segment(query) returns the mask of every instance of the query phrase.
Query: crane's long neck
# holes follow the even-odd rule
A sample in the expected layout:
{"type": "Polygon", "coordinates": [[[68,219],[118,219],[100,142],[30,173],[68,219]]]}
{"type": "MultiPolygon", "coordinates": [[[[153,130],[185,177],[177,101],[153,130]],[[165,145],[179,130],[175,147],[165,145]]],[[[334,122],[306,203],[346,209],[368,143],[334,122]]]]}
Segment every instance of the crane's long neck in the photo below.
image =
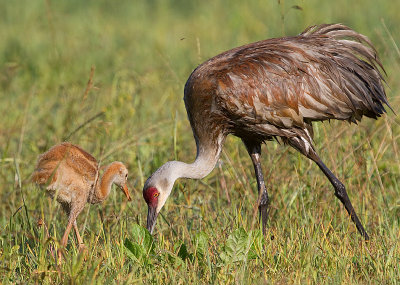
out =
{"type": "Polygon", "coordinates": [[[168,183],[172,189],[172,187],[176,179],[183,178],[199,179],[203,178],[209,174],[214,168],[219,158],[224,138],[221,134],[221,137],[217,141],[213,143],[205,144],[199,143],[196,139],[197,147],[197,155],[195,161],[192,163],[187,163],[179,161],[170,161],[166,163],[162,166],[150,177],[146,183],[151,184],[154,186],[159,186],[156,184],[163,183],[168,183]]]}
{"type": "Polygon", "coordinates": [[[179,178],[185,178],[200,179],[208,175],[214,168],[219,158],[225,136],[222,133],[218,138],[210,143],[206,143],[199,141],[196,137],[197,151],[197,155],[195,161],[190,164],[179,161],[170,161],[161,166],[146,182],[143,189],[147,189],[150,187],[154,187],[160,191],[156,212],[158,213],[165,203],[172,190],[175,181],[179,178]]]}
{"type": "Polygon", "coordinates": [[[208,175],[214,168],[219,158],[221,151],[224,138],[222,135],[219,139],[213,143],[207,144],[201,144],[196,139],[197,147],[197,154],[196,158],[194,162],[189,164],[179,161],[174,161],[170,162],[173,169],[172,178],[176,179],[181,178],[201,179],[208,175]]]}
{"type": "Polygon", "coordinates": [[[184,162],[178,161],[171,161],[171,167],[173,171],[173,180],[180,178],[201,179],[207,176],[214,168],[219,157],[219,153],[216,155],[211,155],[207,153],[199,153],[196,158],[194,162],[189,164],[184,162]]]}
{"type": "Polygon", "coordinates": [[[106,167],[106,168],[100,180],[100,183],[97,183],[93,194],[94,194],[91,202],[94,203],[99,203],[103,201],[107,198],[110,193],[115,177],[116,173],[112,163],[106,167]]]}

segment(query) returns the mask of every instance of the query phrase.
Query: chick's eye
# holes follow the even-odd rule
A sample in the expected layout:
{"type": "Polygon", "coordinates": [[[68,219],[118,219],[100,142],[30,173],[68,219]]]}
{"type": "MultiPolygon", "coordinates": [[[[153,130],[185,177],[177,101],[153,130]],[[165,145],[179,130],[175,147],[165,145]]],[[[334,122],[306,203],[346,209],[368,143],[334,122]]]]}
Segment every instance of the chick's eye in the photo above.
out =
{"type": "Polygon", "coordinates": [[[159,196],[159,193],[154,193],[153,196],[155,198],[159,196]]]}

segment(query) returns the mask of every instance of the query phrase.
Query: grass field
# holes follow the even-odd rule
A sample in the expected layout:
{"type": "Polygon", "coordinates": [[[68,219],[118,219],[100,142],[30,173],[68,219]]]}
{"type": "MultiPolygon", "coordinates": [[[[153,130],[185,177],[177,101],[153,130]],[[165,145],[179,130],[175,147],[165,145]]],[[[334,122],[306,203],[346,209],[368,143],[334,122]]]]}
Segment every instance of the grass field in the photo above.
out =
{"type": "Polygon", "coordinates": [[[203,61],[227,49],[261,39],[297,34],[311,24],[341,22],[368,36],[377,48],[387,73],[387,94],[393,109],[400,113],[400,16],[400,1],[349,1],[345,0],[327,1],[308,0],[194,1],[175,0],[163,1],[52,1],[0,0],[0,236],[0,284],[59,283],[82,284],[89,283],[236,284],[285,283],[308,284],[400,284],[400,118],[391,112],[377,120],[365,119],[359,125],[337,122],[315,123],[315,144],[323,160],[345,184],[354,206],[371,238],[369,242],[364,242],[341,204],[334,196],[330,183],[315,165],[287,146],[269,142],[263,147],[263,165],[272,201],[267,237],[263,239],[258,226],[253,225],[257,189],[251,161],[240,139],[228,137],[218,168],[202,181],[179,180],[157,223],[153,240],[144,229],[147,207],[142,198],[142,186],[147,177],[164,162],[175,159],[191,162],[195,157],[195,145],[182,99],[184,83],[192,70],[203,61]],[[77,249],[72,232],[63,263],[59,268],[51,254],[63,233],[68,220],[59,206],[28,180],[38,155],[53,145],[65,140],[81,145],[104,164],[116,160],[126,162],[130,173],[129,185],[133,201],[128,203],[120,191],[113,191],[103,205],[87,206],[77,220],[88,250],[86,261],[77,249]],[[46,238],[44,227],[37,226],[40,218],[48,225],[50,239],[46,238]]]}

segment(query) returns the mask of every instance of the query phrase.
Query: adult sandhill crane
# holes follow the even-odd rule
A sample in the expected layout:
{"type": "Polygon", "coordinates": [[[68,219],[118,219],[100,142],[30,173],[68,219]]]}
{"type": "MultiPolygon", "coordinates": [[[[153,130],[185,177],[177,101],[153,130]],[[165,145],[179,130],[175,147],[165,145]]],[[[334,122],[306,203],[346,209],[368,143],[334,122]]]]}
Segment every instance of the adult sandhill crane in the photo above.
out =
{"type": "Polygon", "coordinates": [[[389,106],[383,85],[383,67],[374,48],[368,38],[341,24],[311,26],[298,36],[272,39],[256,42],[224,52],[206,61],[193,71],[186,83],[184,91],[184,102],[197,146],[197,156],[194,162],[190,164],[178,161],[170,161],[161,166],[145,183],[143,193],[144,198],[148,205],[147,227],[149,231],[153,231],[157,216],[171,192],[175,180],[182,177],[186,178],[201,179],[210,173],[218,160],[225,137],[229,134],[239,137],[245,145],[253,163],[258,186],[259,196],[258,202],[263,232],[265,233],[269,200],[260,163],[261,144],[267,140],[278,139],[291,146],[316,163],[334,187],[336,197],[342,202],[361,235],[368,241],[369,238],[354,210],[346,191],[345,187],[320,159],[313,144],[312,122],[334,119],[356,122],[365,116],[375,119],[385,112],[383,104],[389,106]]]}
{"type": "MultiPolygon", "coordinates": [[[[45,186],[48,194],[53,198],[56,198],[68,216],[68,224],[60,243],[62,247],[66,246],[69,233],[73,225],[79,245],[80,250],[84,249],[84,245],[78,229],[76,220],[78,215],[83,209],[87,202],[94,204],[103,202],[108,197],[113,183],[121,188],[129,201],[131,200],[127,185],[128,172],[123,163],[115,161],[106,166],[101,179],[99,179],[99,166],[95,158],[78,146],[65,142],[52,147],[46,152],[39,156],[35,170],[32,175],[32,181],[41,186],[45,186]]],[[[59,250],[59,260],[61,260],[61,254],[59,250]]]]}

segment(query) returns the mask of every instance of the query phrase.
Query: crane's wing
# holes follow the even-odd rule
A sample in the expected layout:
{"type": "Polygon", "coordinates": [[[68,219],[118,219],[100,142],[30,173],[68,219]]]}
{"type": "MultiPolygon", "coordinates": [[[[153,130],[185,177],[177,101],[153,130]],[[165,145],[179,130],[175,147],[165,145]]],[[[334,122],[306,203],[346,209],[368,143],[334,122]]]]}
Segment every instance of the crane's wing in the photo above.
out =
{"type": "Polygon", "coordinates": [[[88,182],[92,183],[95,181],[98,168],[98,164],[95,158],[78,146],[68,143],[63,143],[53,147],[49,150],[41,155],[38,160],[34,171],[32,175],[32,181],[40,185],[53,183],[57,178],[58,170],[66,167],[70,170],[72,170],[79,175],[84,177],[88,182]]]}
{"type": "Polygon", "coordinates": [[[216,103],[227,116],[238,122],[242,121],[246,124],[260,124],[267,123],[282,128],[298,127],[303,128],[306,123],[315,120],[340,119],[354,122],[364,116],[375,118],[380,116],[385,111],[383,104],[389,105],[386,98],[381,71],[383,68],[371,43],[366,37],[342,25],[337,24],[312,27],[295,37],[272,39],[251,44],[231,50],[213,58],[204,64],[208,69],[216,91],[216,103]]]}

